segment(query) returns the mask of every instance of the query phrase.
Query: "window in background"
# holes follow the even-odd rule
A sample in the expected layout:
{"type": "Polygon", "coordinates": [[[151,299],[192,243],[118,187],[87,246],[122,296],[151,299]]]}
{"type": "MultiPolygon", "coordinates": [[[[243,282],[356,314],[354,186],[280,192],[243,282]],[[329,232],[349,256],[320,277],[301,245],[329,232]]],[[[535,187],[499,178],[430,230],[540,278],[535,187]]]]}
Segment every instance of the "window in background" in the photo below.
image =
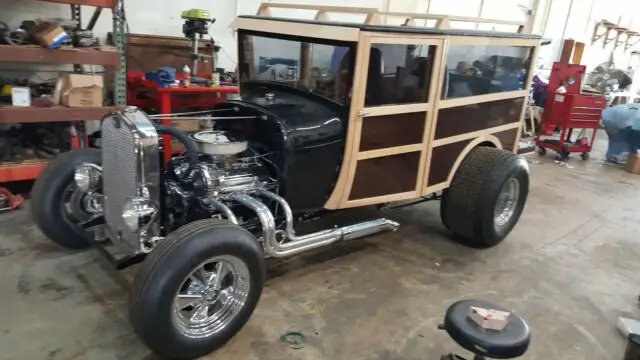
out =
{"type": "Polygon", "coordinates": [[[450,45],[446,63],[446,74],[444,78],[444,88],[442,94],[442,99],[449,99],[511,91],[523,90],[528,73],[531,49],[527,47],[501,46],[472,46],[450,45]]]}

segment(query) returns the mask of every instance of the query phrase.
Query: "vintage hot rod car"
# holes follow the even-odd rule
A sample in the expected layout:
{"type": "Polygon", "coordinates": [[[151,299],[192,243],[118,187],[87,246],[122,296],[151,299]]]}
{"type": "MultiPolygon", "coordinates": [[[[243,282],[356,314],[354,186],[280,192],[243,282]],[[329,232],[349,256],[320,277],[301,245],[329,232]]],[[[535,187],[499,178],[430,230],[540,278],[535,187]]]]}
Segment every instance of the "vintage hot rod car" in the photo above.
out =
{"type": "Polygon", "coordinates": [[[341,209],[425,199],[441,199],[441,219],[458,240],[473,247],[491,247],[501,242],[514,227],[524,208],[529,186],[528,162],[516,154],[533,62],[541,40],[521,28],[508,32],[449,29],[448,24],[456,18],[437,17],[436,28],[411,26],[424,15],[377,13],[375,9],[321,8],[314,21],[270,17],[269,8],[280,4],[263,4],[258,16],[241,16],[232,24],[238,30],[240,96],[204,113],[213,124],[208,130],[189,134],[156,123],[152,116],[130,106],[103,118],[101,149],[82,149],[62,154],[48,165],[33,187],[33,220],[47,237],[66,248],[78,249],[93,244],[109,253],[119,269],[142,262],[132,285],[129,303],[130,318],[136,333],[149,348],[166,358],[194,358],[218,349],[244,326],[257,305],[265,279],[265,257],[286,257],[341,241],[397,229],[399,223],[383,218],[302,235],[295,232],[296,222],[341,209]],[[330,22],[327,12],[365,12],[365,23],[330,22]],[[179,154],[168,153],[163,138],[182,141],[185,150],[179,154]],[[382,25],[381,17],[406,17],[403,26],[382,25]]]}

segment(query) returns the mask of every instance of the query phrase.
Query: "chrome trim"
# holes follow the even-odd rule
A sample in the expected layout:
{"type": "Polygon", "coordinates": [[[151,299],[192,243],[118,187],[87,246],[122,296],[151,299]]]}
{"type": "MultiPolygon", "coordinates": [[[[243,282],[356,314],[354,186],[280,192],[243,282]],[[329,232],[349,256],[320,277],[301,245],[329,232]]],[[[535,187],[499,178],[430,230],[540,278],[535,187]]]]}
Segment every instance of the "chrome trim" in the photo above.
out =
{"type": "Polygon", "coordinates": [[[231,255],[220,255],[209,259],[198,265],[183,280],[174,297],[172,309],[172,321],[177,331],[186,338],[199,339],[209,338],[228,328],[243,309],[249,295],[251,286],[251,277],[247,264],[239,258],[231,255]]]}
{"type": "Polygon", "coordinates": [[[143,197],[149,201],[152,207],[160,209],[160,183],[159,136],[153,124],[144,112],[134,107],[127,107],[106,117],[102,125],[102,147],[106,150],[102,152],[103,186],[105,198],[105,216],[109,229],[108,233],[115,235],[114,239],[121,239],[130,250],[138,251],[142,242],[159,234],[159,217],[153,217],[152,222],[143,228],[133,232],[124,222],[122,215],[125,203],[129,198],[143,197]]]}

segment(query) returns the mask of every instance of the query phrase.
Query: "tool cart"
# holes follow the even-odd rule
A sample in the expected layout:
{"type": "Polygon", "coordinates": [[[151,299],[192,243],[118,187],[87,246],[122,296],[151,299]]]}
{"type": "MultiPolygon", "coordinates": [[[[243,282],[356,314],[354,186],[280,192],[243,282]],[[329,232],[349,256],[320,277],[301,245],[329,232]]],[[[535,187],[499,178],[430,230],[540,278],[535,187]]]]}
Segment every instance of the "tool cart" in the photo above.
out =
{"type": "Polygon", "coordinates": [[[557,152],[556,159],[562,161],[568,159],[570,153],[580,153],[582,160],[588,160],[600,122],[602,111],[606,106],[606,98],[602,95],[582,93],[582,80],[586,70],[585,66],[579,64],[585,44],[577,43],[571,64],[568,60],[573,51],[574,44],[573,40],[567,40],[563,49],[563,54],[559,62],[554,63],[549,81],[547,98],[540,127],[536,136],[536,143],[539,155],[545,155],[547,148],[557,152]],[[573,139],[574,130],[579,130],[578,135],[573,139]],[[589,138],[586,134],[587,130],[593,132],[589,138]]]}
{"type": "MultiPolygon", "coordinates": [[[[80,27],[82,23],[80,5],[86,5],[96,7],[89,23],[89,27],[93,26],[104,8],[112,9],[113,17],[115,51],[108,51],[91,48],[50,48],[28,45],[0,45],[0,62],[30,64],[73,64],[75,72],[82,72],[82,65],[102,65],[109,71],[113,71],[115,76],[113,106],[77,107],[68,107],[57,105],[42,107],[32,104],[34,106],[14,106],[0,105],[0,125],[19,124],[23,127],[37,123],[71,123],[71,148],[83,147],[88,142],[86,138],[78,138],[75,125],[90,120],[99,120],[118,106],[126,104],[126,73],[124,53],[124,16],[122,0],[38,0],[71,5],[71,19],[76,21],[78,27],[72,37],[85,30],[80,27]]],[[[47,160],[35,156],[0,162],[0,209],[9,209],[18,207],[21,203],[21,198],[12,194],[4,187],[7,183],[36,179],[45,166],[47,160]]]]}

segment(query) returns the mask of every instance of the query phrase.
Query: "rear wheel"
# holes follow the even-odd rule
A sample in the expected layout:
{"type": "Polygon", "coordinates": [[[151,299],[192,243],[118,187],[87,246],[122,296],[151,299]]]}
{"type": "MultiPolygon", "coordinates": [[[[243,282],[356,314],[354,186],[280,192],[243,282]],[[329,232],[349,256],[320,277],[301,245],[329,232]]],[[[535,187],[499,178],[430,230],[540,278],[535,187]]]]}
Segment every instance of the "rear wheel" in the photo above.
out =
{"type": "Polygon", "coordinates": [[[529,172],[526,160],[521,157],[499,149],[487,147],[479,147],[472,150],[462,162],[455,175],[450,187],[444,191],[441,203],[441,217],[443,224],[465,244],[475,247],[490,247],[498,244],[506,237],[516,224],[522,212],[527,199],[529,183],[529,172]]]}
{"type": "Polygon", "coordinates": [[[31,211],[32,219],[38,227],[49,239],[66,248],[77,249],[88,247],[93,233],[80,228],[78,224],[88,217],[82,210],[83,194],[75,188],[74,175],[76,167],[83,163],[101,164],[101,153],[99,149],[86,148],[62,153],[51,161],[37,179],[32,190],[31,211]]]}
{"type": "Polygon", "coordinates": [[[256,238],[243,228],[221,220],[201,220],[183,226],[162,240],[143,263],[133,283],[129,302],[130,318],[135,331],[145,344],[162,358],[177,359],[194,359],[210,353],[222,346],[242,328],[253,312],[260,298],[265,276],[265,265],[262,250],[256,238]]]}

